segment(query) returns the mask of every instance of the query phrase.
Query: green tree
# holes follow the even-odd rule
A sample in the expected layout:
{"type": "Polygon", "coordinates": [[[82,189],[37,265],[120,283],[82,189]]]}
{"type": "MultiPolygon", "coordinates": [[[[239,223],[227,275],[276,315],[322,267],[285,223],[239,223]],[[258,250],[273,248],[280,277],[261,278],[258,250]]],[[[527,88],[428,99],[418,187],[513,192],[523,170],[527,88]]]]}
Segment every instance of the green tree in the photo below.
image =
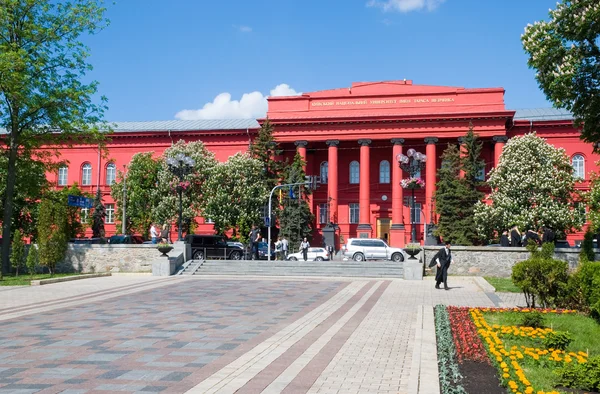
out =
{"type": "Polygon", "coordinates": [[[162,223],[177,222],[179,206],[177,187],[180,183],[179,179],[170,171],[165,159],[169,157],[174,157],[181,153],[193,159],[195,164],[190,174],[186,175],[183,181],[184,190],[183,195],[183,231],[188,233],[196,226],[195,217],[204,216],[203,211],[205,203],[204,185],[217,161],[213,153],[209,151],[201,141],[187,143],[181,140],[166,150],[160,163],[160,168],[158,174],[158,192],[160,199],[152,211],[154,220],[162,223]]]}
{"type": "Polygon", "coordinates": [[[25,262],[25,245],[23,241],[21,232],[18,228],[14,233],[13,238],[10,257],[11,264],[15,271],[17,276],[19,275],[19,271],[23,266],[25,262]]]}
{"type": "Polygon", "coordinates": [[[214,166],[204,186],[205,194],[205,200],[204,215],[213,221],[215,230],[219,234],[223,234],[230,229],[234,229],[234,237],[238,237],[240,231],[245,230],[246,223],[255,223],[259,221],[262,213],[261,209],[268,194],[267,187],[264,181],[262,171],[262,164],[259,160],[251,158],[248,154],[238,153],[230,158],[224,163],[220,163],[214,166]]]}
{"type": "Polygon", "coordinates": [[[471,234],[472,229],[465,228],[465,222],[472,221],[473,212],[467,208],[467,200],[469,193],[465,179],[460,177],[460,173],[462,168],[460,152],[456,144],[449,144],[442,154],[442,165],[438,172],[439,180],[436,185],[435,197],[436,201],[435,207],[436,213],[439,217],[435,235],[442,237],[445,241],[449,241],[454,244],[465,245],[471,245],[473,241],[471,234]]]}
{"type": "Polygon", "coordinates": [[[557,149],[533,133],[519,137],[512,137],[505,146],[497,167],[490,172],[488,182],[493,192],[487,196],[489,203],[477,202],[475,209],[475,221],[477,230],[482,236],[489,237],[495,232],[505,229],[516,223],[521,229],[531,228],[535,229],[544,226],[554,229],[558,233],[565,233],[581,228],[584,222],[584,214],[575,206],[576,192],[572,166],[563,148],[557,149]]]}
{"type": "Polygon", "coordinates": [[[38,249],[36,245],[34,244],[30,244],[30,248],[29,248],[26,260],[26,263],[28,271],[31,277],[36,273],[36,271],[38,264],[38,249]]]}
{"type": "MultiPolygon", "coordinates": [[[[100,140],[105,125],[101,122],[105,108],[105,99],[94,105],[93,98],[97,91],[97,82],[82,83],[82,79],[91,67],[86,61],[90,51],[80,40],[81,35],[95,34],[108,23],[103,17],[105,10],[101,0],[72,0],[68,2],[59,2],[52,0],[3,0],[0,9],[0,89],[0,126],[6,130],[3,146],[7,153],[6,185],[4,194],[3,239],[10,239],[14,207],[15,186],[17,177],[17,156],[30,156],[32,150],[45,144],[51,138],[54,143],[58,141],[78,141],[84,138],[100,140]]],[[[2,249],[3,272],[8,271],[9,242],[3,242],[2,249]]]]}
{"type": "MultiPolygon", "coordinates": [[[[292,186],[293,199],[288,189],[283,191],[281,204],[283,208],[279,216],[280,234],[286,237],[292,247],[297,247],[304,237],[311,238],[313,230],[314,216],[310,210],[307,200],[310,190],[303,186],[292,186]]],[[[296,154],[293,163],[285,170],[285,183],[297,183],[304,182],[305,178],[305,173],[303,169],[305,163],[300,155],[296,154]]]]}
{"type": "Polygon", "coordinates": [[[588,217],[591,224],[590,228],[592,232],[597,233],[600,229],[600,175],[595,172],[590,172],[590,189],[585,195],[585,199],[589,208],[589,213],[588,217]]]}
{"type": "Polygon", "coordinates": [[[592,143],[600,141],[600,22],[600,3],[596,0],[562,0],[554,9],[549,11],[549,21],[539,21],[527,26],[521,38],[524,49],[529,56],[528,65],[536,71],[536,78],[540,87],[556,108],[564,108],[572,112],[578,126],[583,126],[582,139],[592,143]]]}
{"type": "Polygon", "coordinates": [[[97,189],[96,196],[94,200],[94,210],[92,216],[92,229],[94,238],[103,238],[105,235],[104,223],[106,214],[105,207],[102,202],[102,198],[100,189],[97,189]]]}
{"type": "Polygon", "coordinates": [[[39,261],[41,265],[47,267],[53,276],[56,264],[64,259],[68,244],[68,236],[67,203],[60,198],[57,194],[51,192],[41,200],[38,224],[38,233],[39,261]]]}
{"type": "Polygon", "coordinates": [[[115,201],[117,206],[117,218],[122,222],[122,216],[123,198],[125,194],[126,226],[126,233],[141,233],[145,239],[149,239],[149,230],[153,220],[152,214],[154,208],[158,206],[160,199],[160,195],[157,188],[159,170],[161,167],[161,159],[153,158],[154,152],[143,152],[134,155],[127,167],[126,175],[119,171],[118,180],[111,187],[111,195],[115,201]],[[124,186],[126,189],[124,194],[124,186]]]}
{"type": "MultiPolygon", "coordinates": [[[[16,167],[15,188],[13,196],[13,207],[14,211],[11,227],[13,231],[20,229],[22,234],[26,236],[35,236],[36,232],[36,226],[39,206],[37,203],[48,189],[49,185],[46,175],[46,170],[52,170],[52,165],[44,158],[23,155],[19,155],[16,162],[16,167]]],[[[0,209],[3,209],[3,203],[5,199],[6,183],[8,172],[8,157],[4,154],[0,154],[0,209]]]]}
{"type": "Polygon", "coordinates": [[[250,149],[250,153],[252,157],[258,160],[262,163],[263,173],[263,178],[269,192],[277,185],[278,185],[287,163],[277,159],[283,152],[283,150],[273,136],[274,129],[268,117],[259,129],[257,137],[252,142],[250,149]]]}
{"type": "MultiPolygon", "coordinates": [[[[85,219],[81,217],[81,208],[67,205],[67,234],[68,239],[82,237],[85,235],[85,231],[89,226],[90,218],[85,219]]],[[[57,192],[57,197],[66,204],[68,200],[68,195],[79,196],[88,198],[92,197],[89,193],[85,193],[79,188],[77,184],[74,184],[69,187],[66,187],[57,192]]]]}

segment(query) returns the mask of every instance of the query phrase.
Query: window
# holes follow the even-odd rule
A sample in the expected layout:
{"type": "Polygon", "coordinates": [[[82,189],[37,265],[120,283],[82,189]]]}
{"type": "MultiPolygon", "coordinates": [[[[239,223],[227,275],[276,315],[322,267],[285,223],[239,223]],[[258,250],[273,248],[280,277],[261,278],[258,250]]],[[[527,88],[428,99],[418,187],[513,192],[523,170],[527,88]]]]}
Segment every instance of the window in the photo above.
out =
{"type": "Polygon", "coordinates": [[[350,203],[349,206],[349,223],[352,224],[358,224],[359,222],[359,204],[357,203],[350,203]]]}
{"type": "Polygon", "coordinates": [[[359,167],[359,163],[356,161],[352,161],[350,164],[350,172],[349,183],[352,184],[358,184],[360,180],[359,173],[360,168],[359,167]]]}
{"type": "Polygon", "coordinates": [[[581,214],[584,219],[584,222],[587,221],[587,208],[585,204],[581,202],[575,202],[574,206],[577,211],[581,214]]]}
{"type": "Polygon", "coordinates": [[[113,224],[115,221],[115,204],[106,204],[106,212],[105,223],[109,224],[113,224]]]}
{"type": "Polygon", "coordinates": [[[417,169],[415,173],[411,176],[417,178],[421,178],[421,171],[419,163],[418,164],[415,158],[413,158],[412,161],[412,165],[417,169]]]}
{"type": "MultiPolygon", "coordinates": [[[[411,219],[410,223],[413,223],[420,224],[421,222],[422,203],[416,203],[415,201],[414,206],[411,210],[411,219]]],[[[404,201],[404,205],[408,207],[412,207],[410,205],[410,197],[405,197],[404,201]]]]}
{"type": "Polygon", "coordinates": [[[88,186],[91,185],[92,179],[92,168],[91,164],[87,163],[83,165],[82,170],[82,183],[80,183],[84,186],[88,186]]]}
{"type": "Polygon", "coordinates": [[[326,162],[322,162],[320,166],[320,175],[321,183],[323,184],[327,184],[328,182],[328,162],[324,161],[326,162]]]}
{"type": "Polygon", "coordinates": [[[68,167],[60,167],[58,171],[58,186],[66,186],[68,183],[68,167]]]}
{"type": "Polygon", "coordinates": [[[581,179],[585,179],[585,160],[583,156],[579,154],[572,156],[573,176],[576,178],[581,179]]]}
{"type": "Polygon", "coordinates": [[[90,209],[88,208],[81,208],[80,215],[80,222],[83,223],[87,222],[89,217],[89,213],[90,209]]]}
{"type": "Polygon", "coordinates": [[[116,178],[116,165],[113,163],[111,163],[107,165],[106,170],[106,183],[107,185],[111,185],[115,182],[116,178]]]}
{"type": "Polygon", "coordinates": [[[384,160],[380,162],[379,173],[379,183],[385,184],[390,183],[390,163],[386,160],[384,160]]]}
{"type": "Polygon", "coordinates": [[[475,177],[477,181],[485,181],[485,168],[481,168],[477,173],[476,177],[475,177]]]}
{"type": "Polygon", "coordinates": [[[328,224],[329,222],[329,210],[328,212],[329,207],[327,203],[323,203],[325,204],[319,204],[319,223],[322,224],[328,224]]]}
{"type": "Polygon", "coordinates": [[[210,218],[205,218],[204,220],[205,224],[211,224],[215,222],[210,218]]]}

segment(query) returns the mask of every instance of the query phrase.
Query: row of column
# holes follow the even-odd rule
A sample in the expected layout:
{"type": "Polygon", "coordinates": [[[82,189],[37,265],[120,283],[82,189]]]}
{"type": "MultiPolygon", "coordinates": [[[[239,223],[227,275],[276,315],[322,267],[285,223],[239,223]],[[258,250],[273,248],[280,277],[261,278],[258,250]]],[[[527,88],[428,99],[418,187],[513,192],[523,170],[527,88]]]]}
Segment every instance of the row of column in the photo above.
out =
{"type": "MultiPolygon", "coordinates": [[[[359,218],[358,233],[366,233],[369,238],[372,234],[372,227],[370,221],[370,145],[372,141],[368,139],[359,139],[360,150],[359,209],[359,218]]],[[[402,152],[405,140],[401,138],[391,139],[393,145],[392,172],[392,230],[404,230],[403,205],[403,190],[400,184],[402,177],[402,170],[398,164],[396,159],[402,152]]],[[[426,144],[426,153],[427,158],[425,172],[425,209],[426,219],[431,223],[433,218],[429,217],[433,211],[432,203],[435,190],[437,168],[436,167],[437,158],[436,145],[438,138],[434,137],[428,137],[423,140],[426,144]]],[[[339,140],[327,140],[328,152],[328,198],[331,218],[336,222],[338,217],[338,152],[339,140]]],[[[496,167],[505,144],[507,140],[507,136],[497,136],[492,138],[495,143],[494,152],[494,166],[496,167]]],[[[295,141],[298,152],[305,162],[307,161],[307,141],[295,141]]],[[[312,208],[312,195],[310,204],[312,208]]]]}

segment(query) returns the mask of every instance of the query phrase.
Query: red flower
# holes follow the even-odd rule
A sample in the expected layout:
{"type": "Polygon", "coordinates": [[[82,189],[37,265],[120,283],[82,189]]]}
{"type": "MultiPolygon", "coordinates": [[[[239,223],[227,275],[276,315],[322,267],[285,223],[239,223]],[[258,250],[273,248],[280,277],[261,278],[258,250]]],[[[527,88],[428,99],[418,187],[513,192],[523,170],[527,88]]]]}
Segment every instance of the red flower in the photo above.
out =
{"type": "Polygon", "coordinates": [[[472,320],[469,312],[469,308],[463,307],[456,307],[448,306],[449,317],[453,338],[457,353],[458,362],[461,363],[465,360],[488,363],[490,363],[486,350],[478,334],[477,329],[472,320]]]}

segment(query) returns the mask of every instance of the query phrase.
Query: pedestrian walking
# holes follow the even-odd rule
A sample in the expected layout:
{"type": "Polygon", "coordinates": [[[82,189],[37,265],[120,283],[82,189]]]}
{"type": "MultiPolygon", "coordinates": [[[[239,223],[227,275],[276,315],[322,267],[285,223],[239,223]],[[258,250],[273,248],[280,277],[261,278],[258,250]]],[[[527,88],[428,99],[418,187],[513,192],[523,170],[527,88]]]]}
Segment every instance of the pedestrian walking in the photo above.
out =
{"type": "Polygon", "coordinates": [[[258,246],[260,234],[259,230],[254,224],[249,234],[251,256],[251,260],[258,259],[258,246]]]}
{"type": "Polygon", "coordinates": [[[154,223],[151,226],[150,230],[150,234],[153,245],[158,243],[158,232],[154,223]]]}
{"type": "Polygon", "coordinates": [[[281,242],[282,246],[282,252],[284,261],[285,260],[287,260],[289,245],[287,239],[284,237],[286,236],[282,236],[281,242]]]}
{"type": "Polygon", "coordinates": [[[169,237],[170,233],[168,224],[164,223],[160,234],[161,240],[161,242],[165,243],[169,243],[169,237]]]}
{"type": "Polygon", "coordinates": [[[282,243],[280,237],[278,237],[276,243],[275,241],[275,246],[276,260],[282,260],[282,243]]]}
{"type": "Polygon", "coordinates": [[[451,243],[446,240],[444,248],[441,248],[432,259],[429,265],[430,267],[437,266],[436,278],[436,283],[435,288],[440,290],[440,284],[443,282],[445,290],[449,290],[447,283],[448,270],[450,265],[454,262],[452,258],[451,250],[451,243]]]}
{"type": "Polygon", "coordinates": [[[304,261],[307,261],[308,257],[308,249],[310,246],[309,242],[308,242],[306,237],[304,237],[304,238],[300,245],[300,250],[303,254],[303,257],[304,261]]]}

